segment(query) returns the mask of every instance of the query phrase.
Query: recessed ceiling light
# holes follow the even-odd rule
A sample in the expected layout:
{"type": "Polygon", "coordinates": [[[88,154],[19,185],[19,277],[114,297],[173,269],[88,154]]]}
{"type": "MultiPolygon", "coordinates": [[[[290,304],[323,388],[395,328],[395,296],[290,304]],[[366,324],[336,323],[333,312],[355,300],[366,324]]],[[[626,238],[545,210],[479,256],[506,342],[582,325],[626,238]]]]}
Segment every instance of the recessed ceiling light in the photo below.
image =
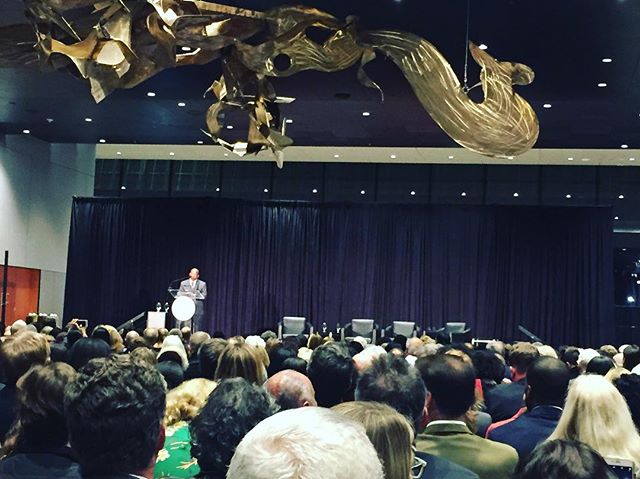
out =
{"type": "Polygon", "coordinates": [[[610,58],[603,58],[602,61],[604,63],[611,63],[613,60],[610,58]]]}
{"type": "Polygon", "coordinates": [[[466,197],[467,195],[467,193],[466,192],[462,192],[461,195],[462,197],[466,197]]]}
{"type": "Polygon", "coordinates": [[[449,159],[454,159],[454,156],[453,155],[449,155],[448,158],[449,159]]]}
{"type": "Polygon", "coordinates": [[[122,190],[126,190],[126,185],[125,187],[124,185],[119,188],[122,190]]]}
{"type": "Polygon", "coordinates": [[[182,46],[181,49],[183,51],[187,52],[191,51],[191,47],[186,46],[182,46]]]}
{"type": "Polygon", "coordinates": [[[507,159],[512,160],[514,159],[514,156],[508,156],[507,159]]]}
{"type": "Polygon", "coordinates": [[[184,102],[178,102],[178,107],[185,107],[186,105],[186,103],[184,102]]]}
{"type": "Polygon", "coordinates": [[[285,123],[290,124],[294,123],[293,122],[293,119],[289,118],[288,117],[285,121],[285,123]]]}
{"type": "Polygon", "coordinates": [[[568,199],[571,199],[572,197],[572,195],[570,194],[566,194],[566,196],[564,196],[568,199]]]}
{"type": "Polygon", "coordinates": [[[515,197],[519,197],[519,193],[518,192],[514,192],[513,195],[515,197]]]}
{"type": "Polygon", "coordinates": [[[624,195],[622,194],[621,193],[618,197],[618,199],[624,199],[624,195]]]}
{"type": "Polygon", "coordinates": [[[118,152],[117,150],[116,155],[122,155],[122,154],[119,150],[118,152]]]}
{"type": "Polygon", "coordinates": [[[264,188],[264,193],[268,193],[269,191],[269,189],[268,188],[264,188]]]}
{"type": "Polygon", "coordinates": [[[575,159],[572,157],[568,157],[568,161],[572,161],[575,159]]]}
{"type": "Polygon", "coordinates": [[[169,152],[169,156],[175,156],[175,153],[173,152],[169,152]]]}
{"type": "Polygon", "coordinates": [[[367,117],[371,116],[370,115],[370,112],[364,111],[363,113],[362,111],[362,116],[367,117]]]}
{"type": "Polygon", "coordinates": [[[229,130],[233,129],[234,128],[233,125],[228,125],[225,127],[229,130]]]}
{"type": "Polygon", "coordinates": [[[629,161],[635,161],[635,158],[631,157],[630,159],[629,157],[629,161]]]}
{"type": "Polygon", "coordinates": [[[84,120],[86,121],[84,122],[92,122],[92,118],[88,117],[87,116],[84,120]]]}
{"type": "Polygon", "coordinates": [[[625,149],[629,148],[628,147],[628,145],[626,144],[622,144],[621,143],[620,148],[625,149]]]}
{"type": "Polygon", "coordinates": [[[216,192],[220,192],[220,188],[218,186],[215,190],[216,192]]]}
{"type": "Polygon", "coordinates": [[[198,140],[197,143],[197,144],[202,145],[203,143],[203,141],[202,140],[198,140]]]}
{"type": "Polygon", "coordinates": [[[607,83],[601,82],[600,84],[599,82],[597,86],[601,88],[607,87],[607,83]]]}
{"type": "Polygon", "coordinates": [[[147,96],[150,97],[155,97],[156,95],[156,93],[154,92],[149,91],[151,92],[147,92],[147,96]]]}
{"type": "Polygon", "coordinates": [[[30,130],[28,129],[23,129],[22,132],[24,134],[30,134],[30,130]]]}
{"type": "Polygon", "coordinates": [[[99,143],[106,143],[106,140],[104,139],[99,139],[99,143]]]}
{"type": "Polygon", "coordinates": [[[615,215],[614,220],[619,220],[619,218],[620,217],[616,216],[615,215]]]}
{"type": "Polygon", "coordinates": [[[394,154],[391,154],[390,157],[390,159],[395,159],[398,157],[394,154]]]}
{"type": "Polygon", "coordinates": [[[410,193],[411,196],[415,196],[416,194],[416,192],[412,190],[410,193]]]}
{"type": "Polygon", "coordinates": [[[338,158],[341,156],[338,154],[334,154],[334,158],[338,158]]]}
{"type": "Polygon", "coordinates": [[[54,120],[53,118],[46,118],[46,120],[48,123],[52,123],[54,120]]]}
{"type": "Polygon", "coordinates": [[[544,105],[543,103],[543,108],[548,109],[552,107],[553,106],[549,103],[545,103],[544,105]]]}
{"type": "Polygon", "coordinates": [[[365,190],[361,190],[360,193],[361,195],[365,195],[366,191],[365,190]]]}
{"type": "Polygon", "coordinates": [[[628,249],[626,248],[622,248],[622,251],[626,251],[628,249]]]}
{"type": "Polygon", "coordinates": [[[480,44],[478,48],[482,50],[485,50],[489,47],[485,44],[483,43],[481,44],[480,44]]]}
{"type": "Polygon", "coordinates": [[[588,158],[582,158],[581,161],[586,162],[590,161],[590,159],[588,158]]]}
{"type": "Polygon", "coordinates": [[[317,194],[318,192],[318,191],[315,187],[312,191],[313,194],[317,194]]]}

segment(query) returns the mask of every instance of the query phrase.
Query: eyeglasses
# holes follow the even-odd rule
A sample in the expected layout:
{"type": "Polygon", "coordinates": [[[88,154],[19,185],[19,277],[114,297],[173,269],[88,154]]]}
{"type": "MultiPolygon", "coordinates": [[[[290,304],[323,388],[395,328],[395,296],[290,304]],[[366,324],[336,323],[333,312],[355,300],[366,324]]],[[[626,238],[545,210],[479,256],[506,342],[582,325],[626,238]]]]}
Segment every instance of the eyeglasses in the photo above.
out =
{"type": "Polygon", "coordinates": [[[420,458],[416,456],[414,459],[413,464],[411,468],[411,479],[420,479],[422,476],[425,468],[427,464],[427,462],[420,458]]]}

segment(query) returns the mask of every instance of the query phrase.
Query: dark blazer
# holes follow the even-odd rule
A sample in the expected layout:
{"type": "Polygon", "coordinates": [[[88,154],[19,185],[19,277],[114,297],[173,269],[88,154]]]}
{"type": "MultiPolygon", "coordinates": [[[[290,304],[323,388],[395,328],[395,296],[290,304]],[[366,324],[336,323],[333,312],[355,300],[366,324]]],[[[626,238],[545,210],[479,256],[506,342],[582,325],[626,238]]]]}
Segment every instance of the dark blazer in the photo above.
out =
{"type": "Polygon", "coordinates": [[[524,393],[526,386],[526,380],[520,380],[522,381],[498,385],[485,391],[484,396],[486,407],[486,412],[491,415],[493,422],[496,422],[511,418],[518,410],[524,406],[524,393]]]}
{"type": "Polygon", "coordinates": [[[524,461],[535,447],[541,442],[547,439],[555,429],[562,413],[562,409],[552,406],[537,406],[530,411],[513,420],[503,425],[497,427],[488,433],[488,439],[507,444],[515,448],[519,454],[520,461],[524,461]]]}
{"type": "Polygon", "coordinates": [[[4,442],[4,439],[16,418],[16,386],[8,384],[9,385],[0,384],[0,442],[4,442]]]}
{"type": "Polygon", "coordinates": [[[441,479],[477,479],[480,477],[473,472],[446,459],[423,452],[416,452],[415,455],[426,462],[424,470],[419,479],[430,479],[434,478],[441,479]]]}
{"type": "Polygon", "coordinates": [[[81,479],[79,466],[75,460],[70,448],[66,447],[62,447],[56,449],[24,452],[10,455],[0,461],[0,479],[72,479],[81,479]]]}

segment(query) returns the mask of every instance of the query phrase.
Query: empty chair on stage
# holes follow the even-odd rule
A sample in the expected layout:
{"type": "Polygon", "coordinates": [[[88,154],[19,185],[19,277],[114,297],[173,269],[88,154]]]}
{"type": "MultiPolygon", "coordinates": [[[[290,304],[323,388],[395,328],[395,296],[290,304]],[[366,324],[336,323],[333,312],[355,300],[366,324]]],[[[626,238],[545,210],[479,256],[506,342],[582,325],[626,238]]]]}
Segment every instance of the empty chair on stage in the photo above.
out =
{"type": "Polygon", "coordinates": [[[420,327],[417,327],[416,323],[411,321],[393,321],[393,323],[384,329],[384,336],[390,338],[394,338],[399,335],[405,336],[406,338],[413,337],[417,336],[419,332],[420,327]]]}
{"type": "Polygon", "coordinates": [[[445,333],[449,335],[450,343],[460,343],[471,342],[471,329],[466,328],[466,322],[447,322],[445,325],[445,333]]]}
{"type": "Polygon", "coordinates": [[[290,316],[284,316],[281,322],[278,323],[278,338],[281,339],[290,336],[297,336],[301,334],[308,336],[313,333],[314,330],[312,325],[306,321],[306,317],[290,316]]]}
{"type": "Polygon", "coordinates": [[[341,340],[346,341],[350,341],[357,336],[363,337],[369,343],[375,344],[377,336],[377,330],[378,328],[373,319],[352,319],[351,323],[346,325],[345,327],[341,329],[341,340]]]}

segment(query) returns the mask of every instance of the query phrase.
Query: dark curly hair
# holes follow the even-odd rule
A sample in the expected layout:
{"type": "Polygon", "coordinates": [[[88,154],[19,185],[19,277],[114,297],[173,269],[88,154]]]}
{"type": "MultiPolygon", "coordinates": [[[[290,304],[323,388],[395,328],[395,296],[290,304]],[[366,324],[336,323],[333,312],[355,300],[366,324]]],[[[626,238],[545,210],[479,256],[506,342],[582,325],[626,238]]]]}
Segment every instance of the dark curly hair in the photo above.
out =
{"type": "Polygon", "coordinates": [[[636,428],[640,428],[640,376],[636,374],[624,374],[614,381],[615,386],[625,399],[630,410],[636,428]]]}
{"type": "Polygon", "coordinates": [[[197,417],[190,423],[189,427],[192,440],[192,455],[197,458],[201,473],[201,477],[224,477],[229,464],[237,446],[246,434],[255,426],[264,419],[274,414],[278,409],[272,397],[263,389],[249,382],[243,378],[233,378],[221,381],[217,387],[211,394],[197,417]]]}
{"type": "Polygon", "coordinates": [[[152,365],[128,356],[116,355],[108,358],[93,359],[82,368],[75,380],[68,385],[65,391],[64,407],[71,446],[79,460],[83,475],[98,474],[103,475],[136,473],[148,467],[156,451],[165,410],[166,394],[165,382],[160,374],[152,365]]]}

